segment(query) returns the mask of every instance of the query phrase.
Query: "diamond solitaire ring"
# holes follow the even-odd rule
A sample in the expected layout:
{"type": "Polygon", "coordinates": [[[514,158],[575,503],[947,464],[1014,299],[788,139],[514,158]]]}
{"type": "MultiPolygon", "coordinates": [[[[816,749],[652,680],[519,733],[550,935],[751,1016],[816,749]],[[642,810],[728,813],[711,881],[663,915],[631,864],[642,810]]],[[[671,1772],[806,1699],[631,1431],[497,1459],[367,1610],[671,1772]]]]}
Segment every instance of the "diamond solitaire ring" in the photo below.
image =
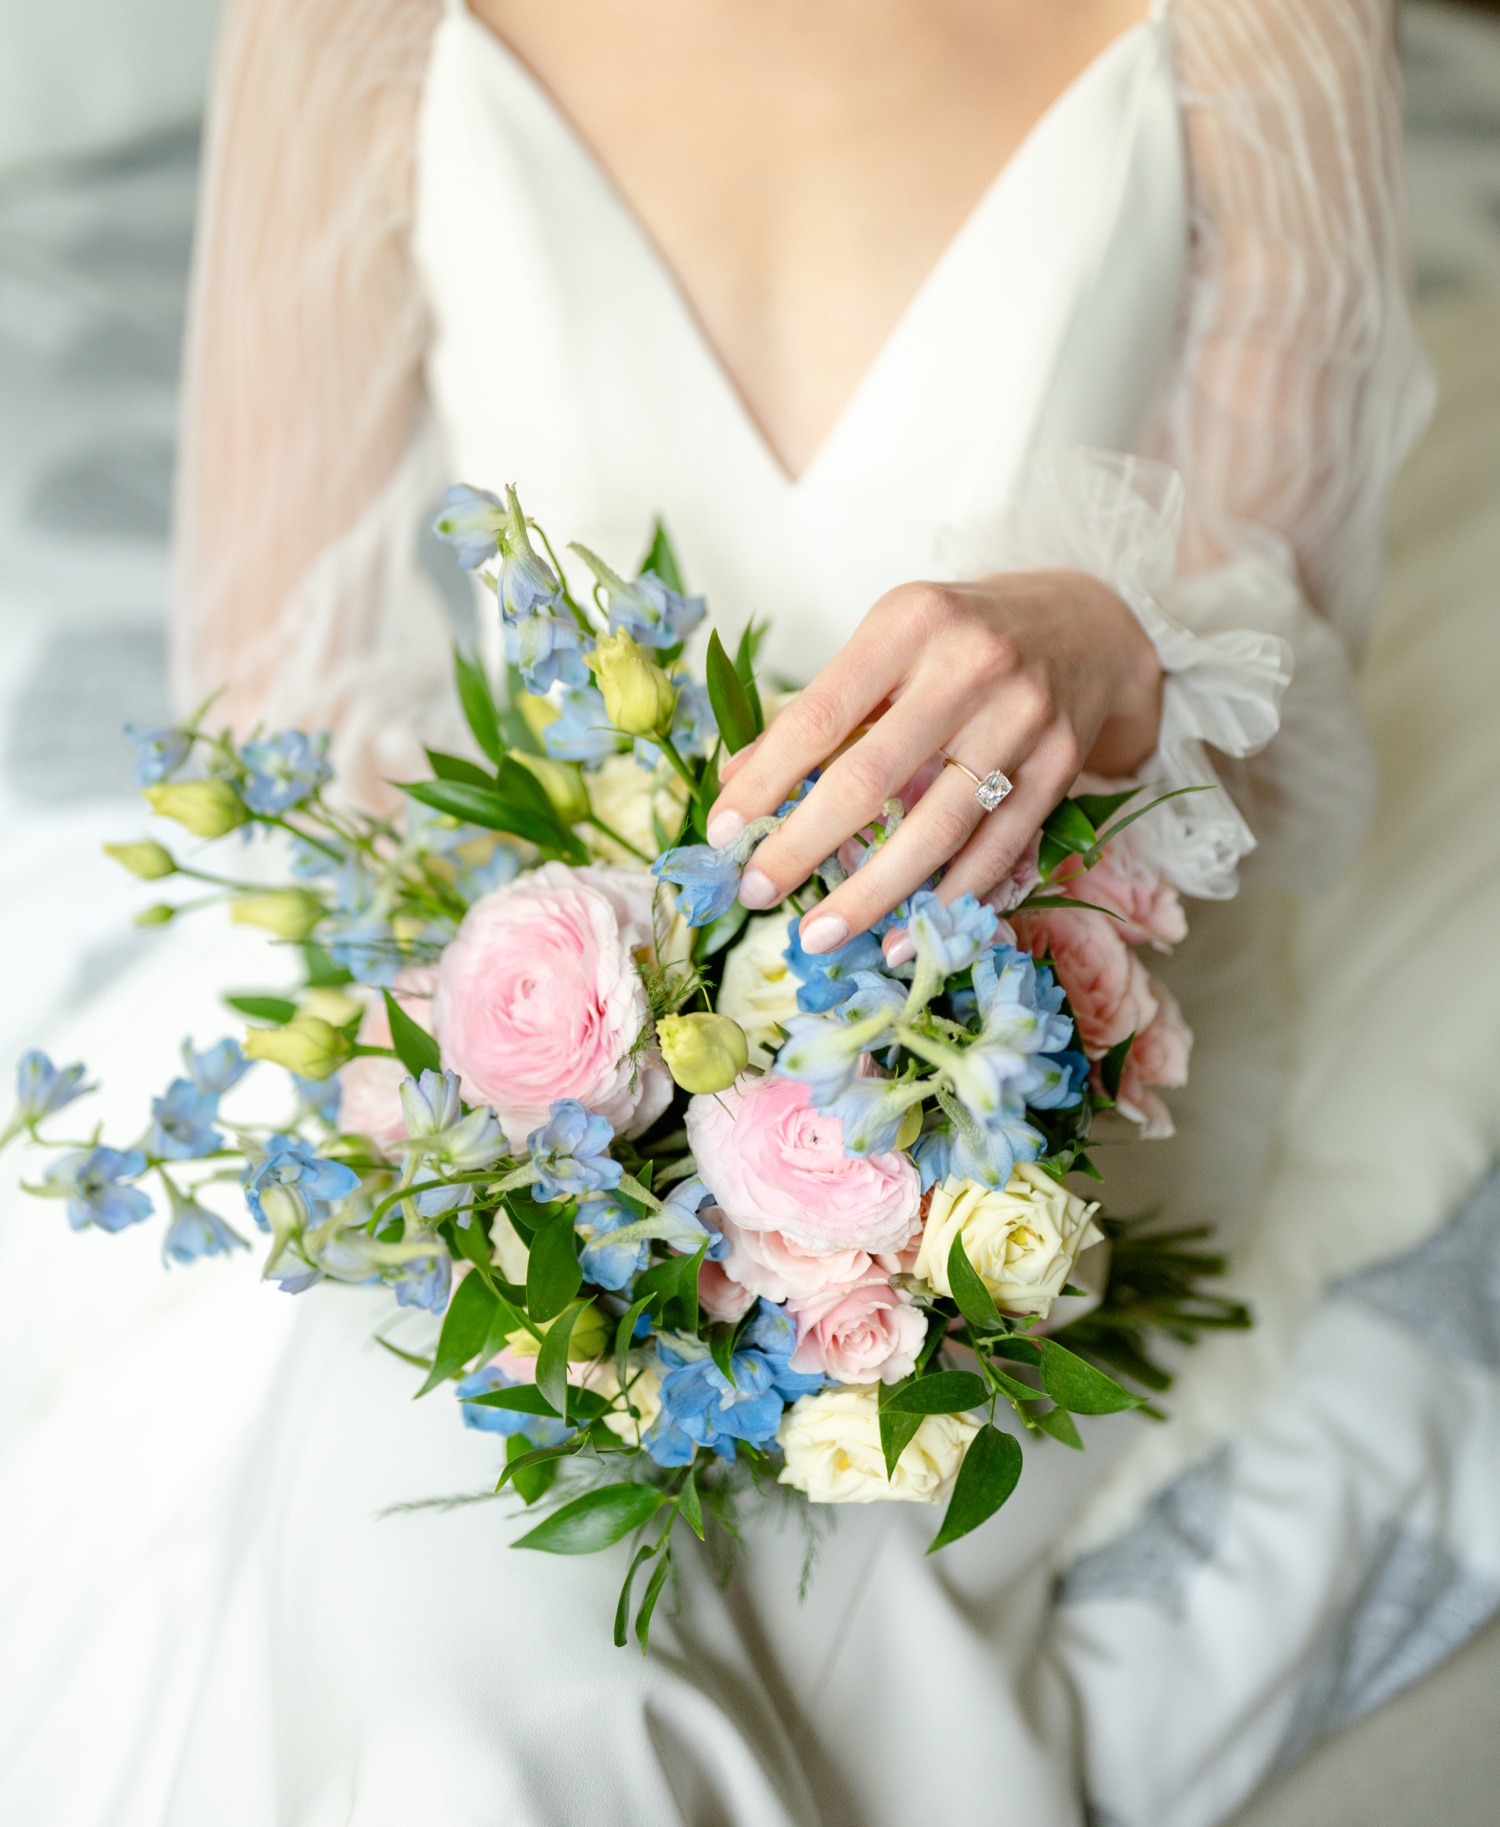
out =
{"type": "Polygon", "coordinates": [[[993,812],[1013,790],[1013,783],[1006,774],[997,769],[982,778],[960,761],[944,753],[943,758],[945,765],[957,768],[974,782],[975,796],[985,812],[993,812]]]}

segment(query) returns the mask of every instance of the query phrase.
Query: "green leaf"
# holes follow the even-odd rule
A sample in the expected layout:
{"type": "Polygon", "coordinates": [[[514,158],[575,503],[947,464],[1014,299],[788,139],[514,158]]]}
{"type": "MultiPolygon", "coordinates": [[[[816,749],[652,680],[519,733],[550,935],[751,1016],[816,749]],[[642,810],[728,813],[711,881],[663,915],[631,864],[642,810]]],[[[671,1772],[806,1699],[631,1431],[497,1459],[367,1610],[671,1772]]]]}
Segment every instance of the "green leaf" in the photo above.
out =
{"type": "Polygon", "coordinates": [[[899,1388],[888,1400],[886,1407],[900,1412],[918,1415],[965,1413],[987,1402],[989,1392],[984,1382],[976,1373],[961,1371],[947,1371],[920,1378],[899,1388]]]}
{"type": "Polygon", "coordinates": [[[963,1316],[979,1334],[1004,1333],[1007,1324],[1000,1315],[988,1290],[967,1257],[961,1234],[955,1233],[951,1244],[947,1268],[953,1297],[963,1316]]]}
{"type": "Polygon", "coordinates": [[[1126,828],[1162,804],[1173,798],[1187,794],[1223,790],[1216,784],[1205,784],[1180,788],[1160,795],[1099,833],[1097,841],[1100,846],[1115,838],[1126,828]]]}
{"type": "Polygon", "coordinates": [[[1083,1443],[1071,1415],[1062,1407],[1055,1406],[1044,1410],[1032,1412],[1031,1419],[1037,1427],[1066,1446],[1078,1451],[1084,1450],[1083,1443]]]}
{"type": "Polygon", "coordinates": [[[703,1540],[705,1533],[700,1496],[697,1489],[695,1472],[691,1467],[678,1499],[678,1511],[699,1540],[703,1540]]]}
{"type": "Polygon", "coordinates": [[[903,1452],[921,1426],[925,1416],[893,1409],[888,1402],[881,1404],[878,1415],[881,1444],[888,1481],[893,1477],[895,1468],[903,1452]]]}
{"type": "Polygon", "coordinates": [[[430,1371],[433,1360],[405,1350],[377,1333],[374,1341],[394,1356],[406,1363],[425,1372],[430,1371]]]}
{"type": "Polygon", "coordinates": [[[538,1355],[535,1386],[553,1406],[556,1413],[560,1415],[566,1413],[569,1386],[567,1379],[568,1351],[573,1329],[580,1314],[591,1302],[586,1299],[572,1302],[553,1322],[544,1335],[538,1355]]]}
{"type": "Polygon", "coordinates": [[[345,968],[335,963],[330,954],[324,947],[312,941],[304,941],[301,947],[308,988],[334,988],[346,986],[354,981],[352,974],[345,968]]]}
{"type": "Polygon", "coordinates": [[[1047,880],[1067,856],[1087,852],[1096,842],[1096,831],[1077,801],[1065,799],[1058,804],[1044,821],[1038,863],[1043,879],[1047,880]]]}
{"type": "Polygon", "coordinates": [[[1142,1406],[1144,1398],[1129,1393],[1112,1379],[1052,1339],[1038,1340],[1043,1386],[1056,1404],[1075,1413],[1090,1414],[1113,1413],[1142,1406]]]}
{"type": "Polygon", "coordinates": [[[1034,1387],[1000,1370],[992,1364],[990,1368],[991,1374],[1007,1398],[1013,1401],[1035,1401],[1039,1393],[1034,1387]]]}
{"type": "Polygon", "coordinates": [[[635,1633],[644,1655],[648,1648],[650,1625],[658,1601],[671,1569],[670,1546],[665,1546],[648,1586],[635,1622],[635,1633]]]}
{"type": "Polygon", "coordinates": [[[1135,1031],[1109,1049],[1101,1061],[1101,1077],[1103,1092],[1112,1105],[1117,1099],[1126,1060],[1135,1038],[1135,1031]]]}
{"type": "Polygon", "coordinates": [[[648,1294],[635,1300],[619,1320],[616,1331],[614,1353],[617,1374],[622,1387],[626,1381],[628,1353],[633,1340],[635,1326],[639,1317],[651,1303],[653,1296],[648,1294]]]}
{"type": "Polygon", "coordinates": [[[667,588],[680,594],[686,594],[682,574],[671,539],[662,520],[658,518],[654,521],[652,542],[640,565],[640,573],[652,572],[667,588]]]}
{"type": "MultiPolygon", "coordinates": [[[[486,1391],[463,1399],[465,1404],[560,1419],[559,1411],[536,1385],[523,1384],[517,1386],[486,1391]]],[[[609,1405],[598,1393],[569,1385],[567,1420],[579,1422],[592,1421],[607,1411],[609,1405]]]]}
{"type": "Polygon", "coordinates": [[[460,704],[469,727],[481,751],[493,762],[498,763],[503,750],[496,707],[488,680],[482,668],[454,648],[455,678],[460,704]]]}
{"type": "Polygon", "coordinates": [[[512,664],[507,667],[507,688],[506,701],[496,707],[504,748],[533,755],[545,754],[545,748],[520,710],[518,700],[528,694],[519,668],[512,664]]]}
{"type": "Polygon", "coordinates": [[[514,1458],[508,1458],[496,1486],[496,1494],[533,1466],[540,1466],[551,1460],[573,1455],[581,1451],[589,1438],[586,1434],[580,1433],[558,1443],[518,1453],[514,1458]]]}
{"type": "Polygon", "coordinates": [[[441,1061],[438,1043],[408,1015],[387,989],[382,992],[392,1038],[392,1044],[401,1062],[415,1078],[426,1070],[441,1071],[441,1061]]]}
{"type": "Polygon", "coordinates": [[[562,824],[539,782],[523,765],[506,755],[498,766],[496,788],[481,788],[465,782],[440,780],[398,783],[407,796],[440,812],[476,826],[520,837],[548,852],[575,862],[587,860],[583,845],[562,824]]]}
{"type": "Polygon", "coordinates": [[[755,659],[765,628],[758,629],[752,617],[743,629],[737,647],[734,663],[735,671],[749,699],[755,719],[757,734],[763,732],[765,725],[764,713],[755,676],[755,659]]]}
{"type": "Polygon", "coordinates": [[[625,1647],[629,1622],[631,1593],[635,1576],[641,1565],[656,1553],[657,1545],[648,1543],[641,1546],[633,1557],[621,1588],[615,1616],[613,1641],[616,1647],[625,1647]]]}
{"type": "Polygon", "coordinates": [[[539,1226],[531,1242],[527,1278],[527,1310],[534,1321],[547,1322],[562,1312],[574,1298],[582,1284],[582,1273],[578,1260],[577,1239],[571,1217],[564,1211],[539,1226]]]}
{"type": "Polygon", "coordinates": [[[758,733],[754,711],[746,691],[715,630],[710,636],[706,659],[706,681],[712,707],[725,748],[731,755],[746,746],[758,733]]]}
{"type": "Polygon", "coordinates": [[[511,1546],[559,1554],[584,1554],[606,1549],[648,1521],[665,1501],[664,1493],[650,1484],[626,1483],[605,1486],[588,1492],[556,1510],[539,1525],[514,1542],[511,1546]]]}
{"type": "Polygon", "coordinates": [[[533,1450],[523,1434],[510,1437],[507,1443],[507,1463],[511,1468],[511,1483],[526,1504],[531,1506],[550,1489],[557,1475],[558,1460],[555,1456],[523,1465],[517,1463],[533,1450]]]}
{"type": "Polygon", "coordinates": [[[460,1281],[453,1295],[444,1318],[431,1370],[417,1395],[425,1395],[440,1383],[457,1375],[480,1351],[489,1336],[491,1323],[499,1304],[495,1295],[479,1274],[471,1272],[460,1281]]]}
{"type": "Polygon", "coordinates": [[[930,1554],[975,1529],[997,1511],[1014,1491],[1022,1470],[1022,1450],[1015,1437],[986,1424],[972,1440],[960,1468],[942,1525],[929,1547],[930,1554]]]}
{"type": "Polygon", "coordinates": [[[442,780],[462,782],[474,785],[492,792],[495,778],[487,770],[463,758],[428,748],[424,752],[435,776],[442,780]]]}
{"type": "Polygon", "coordinates": [[[297,1005],[294,1001],[269,995],[244,994],[240,995],[226,995],[222,998],[227,1007],[252,1019],[281,1025],[293,1019],[297,1013],[297,1005]]]}
{"type": "Polygon", "coordinates": [[[987,1348],[989,1354],[1035,1367],[1040,1367],[1041,1357],[1038,1343],[1030,1339],[1013,1337],[992,1342],[987,1348]]]}
{"type": "Polygon", "coordinates": [[[1101,831],[1111,816],[1144,789],[1137,788],[1111,794],[1082,794],[1071,796],[1072,802],[1078,806],[1097,833],[1101,831]]]}

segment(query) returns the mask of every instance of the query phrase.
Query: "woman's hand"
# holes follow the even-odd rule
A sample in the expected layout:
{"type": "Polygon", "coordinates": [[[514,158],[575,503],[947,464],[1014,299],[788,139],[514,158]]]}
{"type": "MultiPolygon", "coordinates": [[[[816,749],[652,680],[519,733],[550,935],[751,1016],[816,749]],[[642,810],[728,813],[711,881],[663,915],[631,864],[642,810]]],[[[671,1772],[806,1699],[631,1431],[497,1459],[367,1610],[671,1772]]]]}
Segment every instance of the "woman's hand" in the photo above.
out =
{"type": "Polygon", "coordinates": [[[1004,880],[1082,768],[1116,777],[1134,772],[1156,747],[1162,672],[1154,648],[1129,608],[1103,583],[1077,572],[1002,574],[975,583],[906,585],[877,602],[846,646],[758,739],[732,759],[707,826],[710,842],[723,847],[752,819],[772,812],[811,770],[836,755],[810,794],[757,850],[741,881],[740,900],[756,910],[777,904],[840,846],[879,818],[882,806],[938,754],[950,756],[981,779],[997,768],[1012,778],[1014,790],[995,811],[985,814],[963,769],[945,766],[889,841],[802,921],[802,943],[810,953],[834,950],[896,906],[945,863],[944,900],[969,892],[982,897],[1004,880]]]}

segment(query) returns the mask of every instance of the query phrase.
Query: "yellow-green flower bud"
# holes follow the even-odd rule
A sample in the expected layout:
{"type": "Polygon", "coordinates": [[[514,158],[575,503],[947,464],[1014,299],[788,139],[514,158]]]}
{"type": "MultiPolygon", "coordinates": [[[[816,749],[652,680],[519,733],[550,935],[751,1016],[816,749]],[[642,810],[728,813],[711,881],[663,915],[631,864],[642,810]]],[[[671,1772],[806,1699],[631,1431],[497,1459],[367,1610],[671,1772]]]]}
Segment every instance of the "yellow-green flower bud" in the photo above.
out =
{"type": "Polygon", "coordinates": [[[277,1064],[305,1079],[323,1079],[333,1075],[351,1056],[351,1046],[342,1033],[328,1022],[315,1015],[300,1015],[278,1028],[252,1028],[247,1031],[243,1049],[248,1057],[277,1064]]]}
{"type": "Polygon", "coordinates": [[[623,734],[648,737],[669,727],[676,702],[676,691],[668,676],[627,632],[600,637],[588,663],[596,674],[611,724],[623,734]]]}
{"type": "Polygon", "coordinates": [[[105,844],[103,850],[138,878],[144,880],[154,880],[174,875],[178,866],[170,853],[162,844],[147,840],[135,843],[105,844]]]}
{"type": "Polygon", "coordinates": [[[300,942],[309,937],[327,911],[322,901],[308,890],[282,888],[236,897],[230,904],[231,920],[235,923],[260,927],[283,939],[300,942]]]}
{"type": "Polygon", "coordinates": [[[747,1066],[749,1042],[739,1024],[727,1016],[698,1012],[685,1015],[664,1015],[657,1021],[657,1038],[665,1061],[675,1082],[690,1093],[707,1094],[726,1090],[747,1066]]]}
{"type": "Polygon", "coordinates": [[[195,835],[208,839],[222,836],[247,822],[249,815],[239,795],[230,783],[222,779],[207,778],[182,782],[168,782],[146,787],[144,793],[153,810],[182,824],[195,835]]]}
{"type": "MultiPolygon", "coordinates": [[[[588,1362],[600,1357],[607,1348],[608,1334],[605,1318],[595,1306],[589,1306],[579,1313],[569,1338],[568,1357],[571,1362],[588,1362]]],[[[505,1342],[507,1351],[515,1358],[535,1358],[540,1352],[540,1342],[529,1330],[519,1328],[507,1335],[505,1342]]],[[[539,1322],[539,1329],[545,1335],[554,1321],[539,1322]]]]}
{"type": "Polygon", "coordinates": [[[517,710],[535,738],[540,741],[547,726],[558,719],[561,712],[549,699],[523,692],[517,694],[514,701],[517,710]]]}
{"type": "Polygon", "coordinates": [[[571,827],[589,816],[591,809],[581,770],[576,764],[561,762],[517,750],[512,752],[512,758],[530,771],[540,783],[561,820],[571,827]]]}
{"type": "Polygon", "coordinates": [[[307,990],[300,999],[299,1014],[318,1016],[337,1028],[346,1027],[365,1012],[365,1004],[342,987],[315,987],[307,990]]]}
{"type": "Polygon", "coordinates": [[[133,924],[139,927],[148,927],[166,924],[176,917],[177,908],[169,904],[155,904],[138,912],[133,917],[133,924]]]}
{"type": "Polygon", "coordinates": [[[923,1110],[921,1104],[913,1104],[905,1111],[895,1144],[897,1150],[906,1150],[913,1146],[921,1133],[923,1121],[923,1110]]]}

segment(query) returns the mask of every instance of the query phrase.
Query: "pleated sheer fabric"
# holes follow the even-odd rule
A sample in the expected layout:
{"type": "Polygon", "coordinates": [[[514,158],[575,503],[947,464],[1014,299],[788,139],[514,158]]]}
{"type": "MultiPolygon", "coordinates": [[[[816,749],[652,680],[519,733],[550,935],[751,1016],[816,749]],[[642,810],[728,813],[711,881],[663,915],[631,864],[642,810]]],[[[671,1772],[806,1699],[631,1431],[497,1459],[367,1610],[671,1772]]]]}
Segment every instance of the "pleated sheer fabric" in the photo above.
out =
{"type": "MultiPolygon", "coordinates": [[[[1191,272],[1174,363],[1144,453],[1178,472],[1183,529],[1175,577],[1156,594],[1186,641],[1153,631],[1182,688],[1168,695],[1179,758],[1168,779],[1197,778],[1233,699],[1273,704],[1266,636],[1287,641],[1297,661],[1277,740],[1257,760],[1220,769],[1281,877],[1310,886],[1359,842],[1373,794],[1373,773],[1354,702],[1352,675],[1376,604],[1390,482],[1430,411],[1431,386],[1410,313],[1402,223],[1398,68],[1391,0],[1168,0],[1193,199],[1191,272]],[[1191,637],[1239,633],[1245,679],[1189,682],[1191,637]]],[[[446,630],[433,590],[413,560],[418,516],[443,483],[422,395],[423,308],[410,250],[416,112],[441,0],[228,0],[212,109],[189,342],[179,509],[175,679],[184,704],[228,682],[222,705],[231,721],[332,725],[340,764],[367,798],[443,723],[446,630]]],[[[1174,875],[1196,892],[1224,893],[1250,832],[1210,820],[1204,797],[1177,802],[1174,875]]]]}

